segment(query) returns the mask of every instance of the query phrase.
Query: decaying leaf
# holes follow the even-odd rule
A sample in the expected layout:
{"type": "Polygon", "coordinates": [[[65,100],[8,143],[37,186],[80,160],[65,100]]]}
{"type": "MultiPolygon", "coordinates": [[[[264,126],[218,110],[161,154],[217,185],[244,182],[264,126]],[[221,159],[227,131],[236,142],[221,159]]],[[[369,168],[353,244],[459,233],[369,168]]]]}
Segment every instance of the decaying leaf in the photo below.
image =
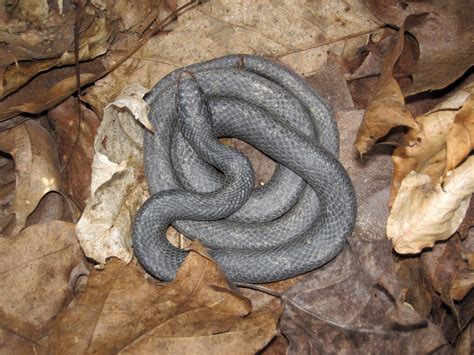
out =
{"type": "Polygon", "coordinates": [[[50,334],[49,354],[76,353],[138,353],[159,352],[165,354],[187,353],[204,354],[240,353],[245,354],[255,353],[271,340],[276,333],[276,325],[280,311],[266,309],[256,312],[251,312],[251,303],[228,285],[224,275],[213,261],[204,256],[205,252],[202,247],[197,247],[200,252],[191,252],[179,270],[174,281],[165,285],[156,285],[147,281],[133,263],[126,266],[117,261],[109,262],[103,271],[93,271],[91,275],[86,289],[59,317],[50,334]]]}
{"type": "Polygon", "coordinates": [[[15,163],[16,177],[16,185],[14,205],[12,211],[15,215],[15,226],[12,230],[11,235],[15,234],[25,227],[27,218],[37,207],[41,199],[48,193],[52,191],[61,192],[61,182],[56,150],[52,139],[48,131],[42,127],[40,123],[34,120],[30,120],[21,125],[5,131],[0,132],[0,151],[8,153],[13,157],[15,163]]]}
{"type": "MultiPolygon", "coordinates": [[[[456,92],[427,113],[416,118],[418,128],[409,130],[406,135],[406,139],[410,145],[399,147],[393,153],[392,160],[394,168],[389,205],[392,205],[399,189],[402,181],[411,171],[428,175],[434,183],[438,182],[441,177],[445,174],[447,158],[446,143],[450,135],[453,135],[450,142],[451,150],[458,150],[466,151],[466,145],[455,139],[454,135],[466,135],[464,124],[459,124],[455,130],[456,133],[451,133],[456,116],[458,111],[463,105],[474,90],[474,85],[470,84],[456,92]]],[[[462,157],[465,158],[464,153],[458,157],[462,157]]]]}
{"type": "Polygon", "coordinates": [[[103,265],[108,257],[114,256],[127,262],[131,260],[132,256],[130,231],[133,218],[141,205],[148,196],[148,192],[144,179],[142,152],[143,148],[143,127],[138,121],[143,122],[147,121],[145,103],[141,99],[146,91],[142,88],[126,96],[120,97],[106,108],[104,116],[95,138],[94,148],[95,152],[92,165],[91,194],[83,214],[77,225],[77,235],[86,255],[103,265]]]}
{"type": "Polygon", "coordinates": [[[70,275],[74,267],[82,261],[84,256],[75,236],[75,225],[67,222],[56,221],[44,224],[39,224],[29,227],[13,238],[0,238],[0,290],[0,328],[4,328],[22,337],[35,341],[46,335],[55,318],[73,298],[73,292],[69,286],[70,275]]]}
{"type": "Polygon", "coordinates": [[[446,171],[450,171],[457,167],[469,154],[474,148],[474,94],[471,94],[466,100],[464,104],[457,114],[448,134],[446,143],[447,145],[447,160],[446,171]]]}
{"type": "Polygon", "coordinates": [[[405,101],[399,85],[393,76],[393,68],[402,51],[405,40],[404,33],[419,21],[419,17],[408,17],[405,23],[400,29],[397,41],[386,55],[384,60],[383,67],[374,96],[368,105],[363,120],[356,137],[355,145],[360,155],[367,153],[376,141],[386,135],[393,127],[400,126],[405,126],[413,128],[417,127],[416,123],[408,110],[405,106],[405,101]]]}
{"type": "Polygon", "coordinates": [[[382,348],[386,354],[415,353],[428,353],[442,346],[445,341],[439,329],[433,324],[422,317],[408,304],[403,301],[401,289],[397,286],[389,250],[390,246],[382,241],[372,243],[356,242],[352,252],[347,248],[330,263],[308,275],[306,279],[289,289],[284,296],[285,311],[282,316],[281,327],[290,344],[289,354],[352,353],[356,348],[358,353],[378,353],[382,348]]]}
{"type": "Polygon", "coordinates": [[[469,201],[474,190],[474,157],[470,157],[460,166],[447,174],[443,187],[438,183],[433,183],[428,175],[411,172],[403,181],[396,197],[387,223],[387,237],[392,240],[394,248],[399,254],[418,253],[425,247],[432,247],[436,241],[448,239],[457,229],[463,219],[469,205],[469,201]]]}

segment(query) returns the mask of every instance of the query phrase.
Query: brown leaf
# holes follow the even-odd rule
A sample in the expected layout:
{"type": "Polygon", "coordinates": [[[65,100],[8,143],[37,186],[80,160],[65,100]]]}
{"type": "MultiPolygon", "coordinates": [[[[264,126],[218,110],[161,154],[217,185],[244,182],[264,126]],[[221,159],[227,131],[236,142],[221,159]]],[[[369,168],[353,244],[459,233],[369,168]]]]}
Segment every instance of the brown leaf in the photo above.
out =
{"type": "MultiPolygon", "coordinates": [[[[4,72],[2,84],[0,87],[0,99],[4,99],[8,95],[18,90],[31,79],[40,73],[44,72],[56,67],[71,65],[75,63],[74,53],[66,48],[65,52],[57,53],[58,57],[41,60],[33,57],[26,61],[16,61],[7,67],[4,72]]],[[[103,54],[108,50],[108,41],[110,34],[110,28],[107,26],[105,18],[97,18],[91,23],[86,23],[90,21],[84,21],[88,26],[88,28],[82,29],[80,35],[80,40],[79,61],[87,61],[103,54]]],[[[62,46],[65,44],[61,41],[58,42],[54,41],[55,46],[62,46]]],[[[70,27],[70,37],[73,37],[74,28],[70,27]]],[[[60,34],[65,36],[61,29],[60,34]]],[[[34,42],[30,45],[34,48],[34,42]]]]}
{"type": "Polygon", "coordinates": [[[76,99],[69,98],[48,112],[48,118],[53,127],[58,149],[58,155],[63,170],[66,163],[67,169],[63,171],[63,183],[64,189],[83,210],[85,203],[90,193],[90,188],[92,164],[92,160],[94,152],[93,147],[94,138],[100,123],[99,119],[94,112],[81,105],[81,111],[82,119],[79,130],[79,122],[78,111],[77,107],[78,103],[76,99]]]}
{"type": "Polygon", "coordinates": [[[469,231],[474,225],[474,199],[471,198],[469,208],[468,206],[467,212],[461,224],[458,229],[457,233],[459,233],[461,239],[465,239],[468,235],[469,231]]]}
{"type": "Polygon", "coordinates": [[[46,348],[39,344],[26,338],[22,337],[7,329],[0,329],[0,354],[4,355],[15,354],[30,354],[47,355],[46,348]]]}
{"type": "MultiPolygon", "coordinates": [[[[0,101],[0,121],[8,119],[22,113],[38,114],[53,107],[76,91],[76,82],[75,69],[72,65],[39,74],[22,87],[22,89],[11,94],[4,99],[0,101]]],[[[100,58],[98,58],[81,65],[81,76],[80,80],[82,84],[88,83],[92,82],[104,73],[105,69],[100,58]]]]}
{"type": "Polygon", "coordinates": [[[411,74],[413,84],[403,89],[405,97],[411,95],[428,90],[436,90],[444,88],[458,79],[474,64],[474,25],[472,18],[474,11],[474,3],[470,1],[449,1],[445,2],[438,2],[443,4],[434,6],[430,13],[422,23],[413,27],[410,31],[416,39],[419,44],[420,55],[411,74]]]}
{"type": "Polygon", "coordinates": [[[457,114],[451,127],[446,140],[447,150],[447,158],[446,171],[450,171],[456,168],[469,154],[474,147],[474,94],[471,94],[457,114]]]}
{"type": "Polygon", "coordinates": [[[431,284],[425,275],[420,259],[412,257],[413,258],[402,259],[398,261],[396,265],[397,271],[397,278],[403,290],[406,290],[405,295],[405,299],[418,313],[424,317],[429,317],[433,304],[432,296],[430,292],[429,293],[431,284]]]}
{"type": "Polygon", "coordinates": [[[405,126],[413,128],[417,127],[416,123],[408,110],[405,106],[405,101],[400,88],[393,76],[393,68],[402,51],[404,45],[405,33],[408,29],[419,21],[419,17],[412,16],[407,18],[406,22],[400,29],[397,41],[391,48],[384,58],[383,69],[374,96],[368,105],[363,120],[356,137],[355,145],[360,155],[367,153],[376,141],[384,136],[394,127],[401,126],[405,126]]]}
{"type": "Polygon", "coordinates": [[[72,300],[73,294],[69,286],[69,278],[73,269],[84,257],[75,235],[75,225],[67,222],[54,221],[46,224],[39,224],[29,227],[13,238],[0,238],[0,290],[0,326],[22,337],[35,341],[45,335],[48,331],[58,313],[72,300]]]}
{"type": "Polygon", "coordinates": [[[474,63],[474,47],[472,43],[474,36],[472,17],[474,10],[474,3],[467,1],[448,1],[426,2],[390,0],[368,0],[368,6],[377,17],[386,23],[400,27],[410,15],[425,13],[428,15],[422,21],[411,28],[410,32],[416,39],[419,55],[415,64],[409,73],[412,79],[410,84],[403,87],[404,96],[408,96],[428,90],[435,90],[444,88],[463,75],[474,63]]]}
{"type": "Polygon", "coordinates": [[[192,251],[179,270],[174,281],[166,285],[155,285],[145,280],[142,274],[134,264],[124,265],[117,261],[109,262],[103,271],[93,271],[86,290],[59,317],[50,334],[49,353],[93,353],[97,350],[101,353],[148,353],[160,348],[160,353],[184,353],[188,352],[212,354],[234,352],[236,348],[241,353],[255,353],[275,336],[279,312],[267,310],[251,313],[251,304],[229,286],[224,276],[215,263],[208,258],[201,255],[206,253],[201,247],[199,253],[192,251]]]}
{"type": "Polygon", "coordinates": [[[0,150],[8,153],[14,158],[16,173],[16,182],[15,199],[12,212],[15,214],[15,226],[12,231],[12,235],[18,233],[26,224],[27,218],[37,207],[41,199],[49,192],[54,191],[58,192],[61,191],[61,179],[58,166],[57,155],[54,144],[48,131],[44,128],[37,121],[31,120],[6,131],[0,132],[0,150]]]}
{"type": "MultiPolygon", "coordinates": [[[[433,249],[422,253],[421,259],[425,274],[428,276],[434,289],[441,295],[441,299],[449,306],[454,307],[453,298],[451,294],[451,290],[456,280],[464,278],[468,269],[468,265],[463,258],[463,247],[458,237],[454,237],[444,243],[436,244],[433,249]]],[[[464,297],[456,297],[457,300],[461,300],[464,297]]]]}
{"type": "Polygon", "coordinates": [[[441,347],[445,342],[439,328],[415,312],[411,306],[403,301],[401,289],[397,283],[390,252],[390,246],[383,241],[375,243],[356,242],[351,249],[347,248],[330,263],[307,276],[307,278],[287,291],[284,296],[285,311],[282,316],[281,327],[290,344],[289,353],[313,354],[328,353],[349,353],[356,349],[361,353],[376,353],[383,349],[386,354],[415,353],[427,353],[441,347]]]}

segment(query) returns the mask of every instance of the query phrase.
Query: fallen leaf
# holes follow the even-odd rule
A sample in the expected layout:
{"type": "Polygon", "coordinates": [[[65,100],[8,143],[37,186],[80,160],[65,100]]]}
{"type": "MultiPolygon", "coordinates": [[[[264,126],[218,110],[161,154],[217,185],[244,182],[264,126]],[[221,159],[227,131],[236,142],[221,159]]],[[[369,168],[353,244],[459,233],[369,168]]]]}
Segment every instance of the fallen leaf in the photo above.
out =
{"type": "Polygon", "coordinates": [[[285,310],[281,320],[281,330],[289,341],[288,354],[352,353],[356,348],[358,353],[378,353],[382,348],[386,354],[415,353],[427,353],[439,348],[445,343],[441,332],[435,325],[419,315],[409,304],[403,302],[401,291],[398,287],[393,269],[389,246],[382,241],[369,243],[357,241],[352,252],[348,247],[330,263],[310,274],[301,282],[289,289],[284,295],[285,310]]]}
{"type": "Polygon", "coordinates": [[[67,99],[57,106],[48,112],[48,119],[52,126],[55,133],[54,137],[58,148],[58,154],[62,169],[64,191],[70,195],[80,209],[84,209],[86,201],[90,194],[91,169],[94,152],[93,147],[94,140],[100,121],[98,117],[90,110],[81,104],[80,106],[82,118],[79,129],[78,104],[77,100],[71,97],[67,99]]]}
{"type": "Polygon", "coordinates": [[[58,165],[56,149],[53,141],[48,131],[42,127],[40,123],[34,120],[30,120],[21,125],[5,131],[0,132],[0,150],[6,152],[12,156],[15,163],[16,179],[16,183],[14,204],[12,212],[15,214],[15,226],[11,232],[13,235],[17,233],[25,227],[28,216],[35,210],[43,197],[48,193],[52,191],[61,192],[61,179],[58,165]]]}
{"type": "Polygon", "coordinates": [[[474,90],[474,84],[469,84],[448,97],[429,112],[416,118],[418,128],[409,130],[406,135],[406,140],[410,143],[406,146],[399,147],[393,152],[392,160],[394,168],[392,182],[389,205],[393,204],[401,183],[411,171],[428,175],[433,183],[438,182],[441,177],[445,174],[446,166],[446,142],[448,138],[458,110],[462,107],[465,101],[474,90]]]}
{"type": "MultiPolygon", "coordinates": [[[[40,60],[33,60],[41,58],[30,58],[24,61],[16,61],[7,67],[3,74],[3,81],[0,87],[0,99],[4,98],[11,93],[16,91],[38,74],[49,70],[56,67],[60,67],[68,65],[72,65],[75,63],[74,52],[66,50],[55,58],[51,58],[40,60]]],[[[106,19],[97,17],[92,23],[89,23],[87,28],[81,30],[80,37],[79,61],[88,61],[106,53],[108,49],[108,40],[111,34],[106,22],[106,19]]],[[[70,27],[70,36],[72,41],[74,28],[70,27]]],[[[63,44],[62,40],[60,43],[52,42],[56,45],[63,44]]],[[[60,31],[61,35],[65,33],[60,31]]]]}
{"type": "MultiPolygon", "coordinates": [[[[75,68],[72,66],[67,66],[51,71],[47,71],[38,75],[29,81],[19,90],[11,94],[4,99],[0,101],[0,121],[9,119],[23,113],[38,114],[53,107],[75,92],[77,88],[75,68]]],[[[99,57],[80,66],[81,70],[80,81],[82,85],[92,82],[100,77],[105,71],[101,58],[99,57]]]]}
{"type": "Polygon", "coordinates": [[[336,112],[336,119],[340,134],[340,161],[348,172],[355,190],[358,203],[356,224],[354,230],[354,234],[365,240],[369,240],[373,241],[378,240],[385,239],[386,220],[389,214],[389,210],[386,202],[389,194],[390,180],[392,173],[392,167],[390,161],[390,156],[391,148],[387,146],[376,145],[368,154],[368,159],[361,160],[352,142],[359,126],[363,118],[363,110],[354,110],[356,111],[336,112]]]}
{"type": "Polygon", "coordinates": [[[399,31],[397,42],[391,48],[384,58],[383,69],[378,82],[374,96],[368,105],[363,120],[356,137],[355,145],[360,155],[367,153],[376,141],[386,135],[393,127],[402,126],[416,128],[417,125],[407,108],[405,106],[405,101],[399,85],[393,76],[393,68],[402,51],[405,40],[405,33],[421,19],[417,16],[409,16],[399,31]]]}
{"type": "Polygon", "coordinates": [[[456,231],[464,217],[472,194],[474,190],[474,157],[470,157],[461,165],[449,173],[442,186],[438,183],[434,184],[428,175],[415,173],[413,170],[403,181],[396,197],[387,222],[387,236],[392,242],[395,250],[401,254],[417,254],[424,248],[433,246],[436,241],[447,239],[456,231]]]}
{"type": "Polygon", "coordinates": [[[472,16],[474,12],[474,6],[473,2],[455,1],[421,2],[415,1],[380,0],[367,0],[370,9],[377,17],[385,23],[400,27],[409,16],[423,13],[427,14],[423,20],[411,28],[409,32],[413,35],[416,40],[419,55],[411,71],[407,73],[411,75],[411,82],[403,87],[403,92],[405,96],[411,95],[429,90],[438,90],[446,87],[462,76],[474,63],[474,48],[472,44],[474,39],[472,16]]]}
{"type": "Polygon", "coordinates": [[[27,228],[13,238],[0,238],[0,287],[3,291],[0,295],[0,327],[32,341],[37,341],[47,333],[55,318],[73,298],[73,293],[69,286],[69,280],[72,269],[83,260],[84,256],[75,236],[75,225],[68,222],[54,221],[49,223],[35,225],[27,228]]]}
{"type": "Polygon", "coordinates": [[[474,324],[470,323],[463,331],[456,342],[454,353],[456,355],[471,354],[473,349],[472,350],[472,345],[474,341],[474,324]]]}
{"type": "Polygon", "coordinates": [[[474,3],[470,1],[450,1],[446,2],[440,2],[435,5],[423,22],[413,27],[410,31],[419,43],[419,51],[420,55],[411,74],[412,85],[404,87],[403,94],[407,96],[428,90],[438,90],[446,87],[462,76],[474,63],[474,25],[472,18],[474,11],[474,3]]]}
{"type": "Polygon", "coordinates": [[[146,103],[141,100],[146,90],[142,88],[127,96],[120,97],[106,108],[104,116],[95,138],[94,147],[95,153],[92,164],[91,192],[83,214],[77,224],[77,234],[85,255],[104,265],[108,257],[114,256],[126,262],[130,261],[133,255],[130,232],[132,220],[138,209],[148,196],[148,192],[144,177],[142,152],[143,148],[143,128],[139,121],[146,122],[146,103]]]}
{"type": "MultiPolygon", "coordinates": [[[[471,198],[470,204],[467,211],[466,215],[458,229],[457,233],[459,233],[461,239],[465,239],[468,235],[470,230],[474,225],[474,199],[471,198]]],[[[473,260],[473,266],[474,264],[474,258],[473,260]]]]}
{"type": "Polygon", "coordinates": [[[6,329],[0,329],[0,354],[4,355],[13,354],[30,354],[47,355],[46,348],[35,342],[20,336],[6,329]]]}
{"type": "Polygon", "coordinates": [[[167,354],[185,353],[206,354],[239,353],[246,354],[254,353],[264,347],[276,333],[276,325],[280,312],[266,309],[251,313],[251,304],[228,284],[224,275],[213,261],[201,254],[206,254],[202,247],[197,247],[201,252],[191,252],[179,270],[173,282],[165,285],[158,285],[148,282],[133,263],[126,266],[117,261],[109,262],[103,271],[93,271],[91,275],[86,289],[59,317],[50,334],[49,354],[76,353],[148,353],[160,348],[160,353],[167,354]]]}
{"type": "Polygon", "coordinates": [[[9,235],[15,224],[15,216],[13,212],[15,197],[15,186],[16,182],[15,171],[15,164],[11,155],[5,153],[0,156],[0,206],[3,206],[0,209],[0,236],[4,236],[9,235]]]}
{"type": "MultiPolygon", "coordinates": [[[[157,36],[153,38],[131,58],[88,90],[84,98],[93,107],[95,112],[100,112],[110,102],[114,100],[124,87],[133,83],[138,83],[147,88],[151,88],[165,75],[179,67],[233,53],[247,53],[276,58],[302,75],[310,76],[316,73],[327,65],[329,51],[338,55],[349,55],[365,44],[370,33],[379,29],[380,24],[361,1],[351,0],[340,2],[330,2],[319,8],[308,2],[285,2],[269,0],[242,3],[229,0],[213,0],[194,7],[182,15],[171,32],[163,36],[157,36]],[[262,10],[268,15],[262,17],[262,10]]],[[[119,48],[127,48],[126,43],[119,48]]]]}
{"type": "Polygon", "coordinates": [[[469,154],[474,147],[474,94],[471,94],[466,100],[462,107],[458,112],[451,127],[446,140],[447,148],[447,158],[446,171],[450,171],[457,167],[469,154]]]}
{"type": "Polygon", "coordinates": [[[433,306],[433,300],[430,291],[431,284],[429,279],[425,274],[420,258],[408,258],[399,260],[396,264],[397,279],[403,290],[406,290],[405,295],[405,299],[421,316],[429,318],[431,310],[433,306]]]}

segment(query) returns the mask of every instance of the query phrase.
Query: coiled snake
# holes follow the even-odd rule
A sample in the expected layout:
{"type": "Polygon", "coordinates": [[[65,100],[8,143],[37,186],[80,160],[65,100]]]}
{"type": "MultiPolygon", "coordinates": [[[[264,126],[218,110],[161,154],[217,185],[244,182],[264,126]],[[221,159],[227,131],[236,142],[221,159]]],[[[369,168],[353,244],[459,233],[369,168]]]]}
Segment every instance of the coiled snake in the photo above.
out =
{"type": "Polygon", "coordinates": [[[186,236],[198,239],[209,248],[211,255],[233,281],[257,283],[271,282],[295,276],[317,268],[330,260],[341,251],[354,226],[356,214],[356,199],[349,176],[338,160],[338,131],[331,112],[322,100],[303,79],[285,67],[257,56],[245,55],[231,55],[176,70],[161,80],[146,97],[150,109],[149,116],[156,130],[156,134],[146,133],[144,157],[146,178],[152,195],[138,211],[132,230],[132,237],[135,253],[146,270],[157,278],[168,281],[173,279],[187,252],[171,246],[166,237],[166,229],[171,224],[186,236]],[[253,171],[249,162],[240,152],[218,142],[217,137],[236,137],[254,146],[278,163],[272,178],[264,187],[253,189],[253,171]]]}

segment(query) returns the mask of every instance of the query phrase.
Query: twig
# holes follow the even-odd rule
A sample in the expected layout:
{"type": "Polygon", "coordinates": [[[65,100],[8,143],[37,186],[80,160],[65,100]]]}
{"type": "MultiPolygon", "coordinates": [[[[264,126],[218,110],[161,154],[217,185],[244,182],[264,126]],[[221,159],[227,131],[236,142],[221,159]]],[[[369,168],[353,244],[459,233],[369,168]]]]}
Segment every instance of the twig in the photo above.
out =
{"type": "Polygon", "coordinates": [[[282,298],[283,294],[279,292],[263,286],[245,283],[236,282],[235,285],[239,287],[250,289],[257,291],[262,292],[280,299],[282,298]]]}
{"type": "Polygon", "coordinates": [[[307,50],[325,46],[327,45],[354,38],[373,32],[380,29],[384,27],[385,26],[378,26],[364,31],[358,32],[348,35],[345,36],[332,39],[325,42],[307,46],[292,50],[278,55],[277,57],[279,58],[287,56],[295,53],[302,52],[307,50]]]}

